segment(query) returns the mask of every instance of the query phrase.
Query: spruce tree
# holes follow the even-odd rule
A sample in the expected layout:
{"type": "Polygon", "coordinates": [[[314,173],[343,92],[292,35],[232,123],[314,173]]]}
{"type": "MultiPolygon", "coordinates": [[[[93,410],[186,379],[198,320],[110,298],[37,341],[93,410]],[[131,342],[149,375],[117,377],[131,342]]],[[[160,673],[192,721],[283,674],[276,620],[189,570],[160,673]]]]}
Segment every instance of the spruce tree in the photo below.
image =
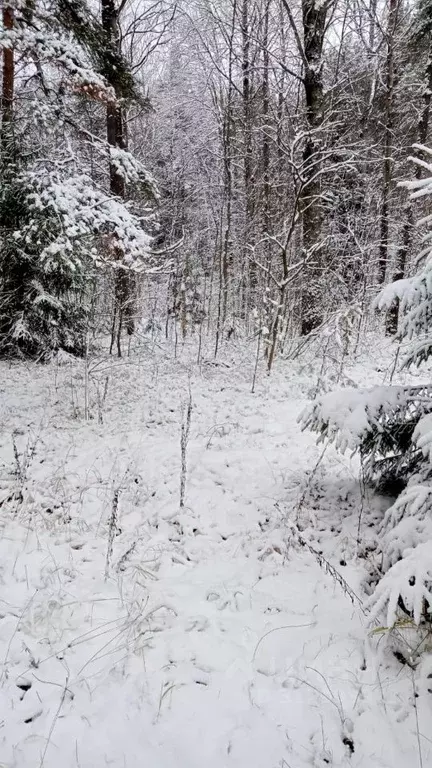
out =
{"type": "Polygon", "coordinates": [[[82,0],[56,0],[49,4],[36,0],[19,6],[4,16],[0,35],[0,46],[3,50],[3,93],[1,113],[0,174],[0,355],[22,355],[46,359],[53,350],[62,349],[79,354],[83,352],[91,307],[94,279],[100,269],[107,268],[123,274],[145,269],[151,259],[150,238],[146,233],[150,195],[155,196],[153,181],[132,154],[120,147],[112,148],[104,136],[94,135],[82,126],[79,109],[83,99],[90,99],[104,111],[109,104],[116,108],[118,97],[107,76],[115,69],[126,98],[139,99],[132,76],[119,51],[110,49],[104,29],[82,0]],[[138,191],[134,208],[110,192],[108,178],[112,164],[124,182],[138,191]],[[90,148],[107,168],[105,177],[90,172],[87,157],[90,148]],[[14,62],[19,57],[24,66],[19,77],[14,72],[14,62]]]}
{"type": "MultiPolygon", "coordinates": [[[[375,618],[383,611],[387,628],[400,627],[410,621],[428,631],[430,627],[432,606],[432,382],[414,386],[391,385],[362,390],[349,389],[323,396],[304,412],[301,418],[303,425],[320,434],[320,438],[331,440],[342,452],[348,449],[361,455],[366,480],[382,490],[391,491],[397,498],[385,515],[379,531],[379,545],[382,556],[381,577],[370,599],[371,617],[375,618]]],[[[413,276],[395,281],[382,291],[377,302],[378,309],[388,310],[396,299],[400,302],[401,317],[398,340],[411,342],[402,366],[420,366],[432,357],[432,214],[428,214],[418,222],[425,229],[424,248],[417,258],[417,271],[413,276]]],[[[420,168],[427,176],[402,184],[409,190],[412,201],[432,196],[432,151],[423,146],[415,146],[417,157],[410,158],[420,168]]]]}

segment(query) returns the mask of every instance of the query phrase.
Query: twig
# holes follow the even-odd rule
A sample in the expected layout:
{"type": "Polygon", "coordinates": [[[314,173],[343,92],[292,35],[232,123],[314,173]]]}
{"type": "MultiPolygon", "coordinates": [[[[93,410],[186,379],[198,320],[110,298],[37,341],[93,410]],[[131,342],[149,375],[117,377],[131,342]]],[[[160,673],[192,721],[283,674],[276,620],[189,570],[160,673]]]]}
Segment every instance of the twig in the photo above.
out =
{"type": "Polygon", "coordinates": [[[317,550],[304,538],[293,521],[288,520],[287,523],[294,537],[302,547],[306,548],[314,557],[321,568],[333,578],[336,583],[340,586],[346,595],[350,598],[352,603],[359,606],[363,613],[366,613],[361,599],[356,594],[348,584],[344,578],[324,556],[322,553],[317,550]]]}
{"type": "Polygon", "coordinates": [[[414,707],[416,724],[416,732],[418,745],[419,757],[419,762],[420,768],[423,768],[423,761],[421,744],[420,737],[418,715],[417,700],[415,688],[414,673],[412,670],[411,676],[412,680],[413,694],[414,707]]]}
{"type": "Polygon", "coordinates": [[[357,534],[357,539],[356,543],[357,547],[357,555],[360,544],[361,540],[361,526],[363,517],[365,492],[366,488],[365,483],[365,476],[364,469],[363,456],[361,456],[360,463],[360,472],[359,481],[361,496],[361,500],[358,519],[357,534]]]}
{"type": "Polygon", "coordinates": [[[65,699],[68,689],[69,675],[67,675],[66,681],[63,690],[59,705],[50,728],[46,744],[39,764],[39,768],[43,768],[45,758],[51,739],[54,729],[65,699]]]}
{"type": "Polygon", "coordinates": [[[296,510],[296,520],[298,520],[301,511],[306,499],[306,495],[310,487],[311,482],[315,475],[324,457],[330,442],[328,441],[325,446],[308,478],[308,481],[302,493],[297,505],[296,510]]]}
{"type": "Polygon", "coordinates": [[[191,391],[189,389],[189,397],[186,409],[182,409],[181,440],[181,464],[180,487],[180,508],[184,508],[184,504],[187,472],[187,448],[190,430],[191,419],[193,403],[191,391]]]}
{"type": "Polygon", "coordinates": [[[108,542],[105,572],[105,579],[107,579],[109,574],[109,569],[113,551],[113,544],[117,528],[118,507],[119,499],[120,489],[116,488],[113,493],[112,508],[109,523],[108,542]]]}
{"type": "Polygon", "coordinates": [[[274,628],[265,633],[259,640],[255,647],[254,652],[252,658],[252,662],[255,661],[256,654],[259,647],[265,638],[276,631],[289,629],[296,628],[307,628],[316,625],[316,622],[310,622],[302,624],[294,625],[288,625],[274,628]]]}

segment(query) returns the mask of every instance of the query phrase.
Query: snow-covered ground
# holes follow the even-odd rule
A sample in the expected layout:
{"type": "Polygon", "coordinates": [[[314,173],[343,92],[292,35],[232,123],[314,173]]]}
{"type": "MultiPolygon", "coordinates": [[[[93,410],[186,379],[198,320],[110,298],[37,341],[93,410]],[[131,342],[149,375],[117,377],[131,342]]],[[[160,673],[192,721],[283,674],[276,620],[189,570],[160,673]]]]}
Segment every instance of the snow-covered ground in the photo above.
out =
{"type": "MultiPolygon", "coordinates": [[[[123,361],[105,358],[51,365],[0,364],[0,767],[5,768],[145,768],[298,768],[315,767],[404,768],[432,766],[432,696],[426,683],[384,649],[384,642],[370,637],[362,609],[291,535],[287,519],[296,519],[308,541],[328,559],[361,598],[365,547],[357,551],[358,518],[367,547],[369,521],[384,510],[385,501],[360,495],[357,462],[315,444],[315,436],[301,432],[296,421],[319,374],[319,362],[279,361],[270,380],[261,373],[252,395],[253,355],[233,347],[214,366],[210,350],[199,365],[192,362],[197,349],[178,349],[178,355],[161,345],[142,344],[123,361]],[[180,432],[190,390],[193,400],[184,509],[180,509],[180,432]]],[[[380,384],[389,373],[391,358],[369,343],[369,356],[344,371],[356,383],[380,384]]]]}

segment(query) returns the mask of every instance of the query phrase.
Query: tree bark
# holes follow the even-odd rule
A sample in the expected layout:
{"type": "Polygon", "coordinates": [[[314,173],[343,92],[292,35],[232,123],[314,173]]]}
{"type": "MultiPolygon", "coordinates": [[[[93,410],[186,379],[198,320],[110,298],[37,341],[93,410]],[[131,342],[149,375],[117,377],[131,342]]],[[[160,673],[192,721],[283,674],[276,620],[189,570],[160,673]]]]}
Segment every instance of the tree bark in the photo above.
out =
{"type": "MultiPolygon", "coordinates": [[[[2,97],[1,108],[2,143],[11,141],[11,129],[13,121],[14,97],[15,66],[14,59],[14,52],[12,47],[3,47],[2,97]]],[[[14,11],[12,7],[5,5],[2,12],[3,27],[7,30],[12,30],[14,26],[14,11]]]]}
{"type": "Polygon", "coordinates": [[[395,34],[398,17],[399,0],[390,0],[387,30],[387,49],[385,79],[385,118],[382,196],[380,218],[380,234],[378,268],[378,284],[382,285],[385,281],[386,274],[389,257],[389,206],[392,181],[393,151],[394,107],[395,65],[394,56],[395,34]]]}
{"type": "Polygon", "coordinates": [[[376,28],[377,21],[376,18],[377,4],[377,0],[370,0],[369,7],[369,52],[369,56],[373,54],[375,44],[376,28]]]}
{"type": "MultiPolygon", "coordinates": [[[[110,351],[111,354],[115,343],[117,347],[117,354],[121,358],[121,335],[124,324],[129,335],[134,332],[133,309],[134,278],[128,271],[119,268],[115,270],[114,281],[114,299],[113,322],[110,351]]],[[[117,76],[115,67],[107,67],[107,79],[115,92],[117,103],[107,105],[106,116],[107,140],[110,146],[126,150],[127,146],[123,109],[120,103],[122,96],[122,84],[119,76],[117,76]]],[[[102,18],[102,25],[105,32],[107,43],[107,56],[120,54],[119,12],[114,0],[102,0],[101,4],[102,18]]],[[[110,190],[113,195],[123,198],[126,196],[126,187],[124,179],[117,169],[114,163],[110,160],[110,190]]],[[[116,251],[116,246],[114,242],[114,254],[116,251]]]]}
{"type": "Polygon", "coordinates": [[[267,0],[264,11],[263,53],[263,69],[262,92],[262,158],[263,184],[262,203],[263,209],[262,214],[263,236],[270,234],[271,225],[270,221],[271,213],[270,215],[271,204],[270,195],[271,191],[270,182],[270,149],[269,126],[269,110],[270,102],[269,79],[269,52],[268,48],[269,26],[269,16],[270,2],[267,0]]]}
{"type": "Polygon", "coordinates": [[[321,249],[323,210],[321,198],[321,177],[319,173],[321,164],[322,139],[320,132],[324,118],[324,92],[322,68],[322,54],[328,5],[315,3],[315,0],[302,0],[302,9],[304,48],[304,88],[306,107],[307,134],[303,154],[303,172],[304,182],[298,203],[302,214],[303,246],[305,265],[303,277],[301,332],[305,335],[319,325],[322,321],[323,312],[320,282],[323,267],[321,249]]]}
{"type": "MultiPolygon", "coordinates": [[[[248,246],[253,245],[254,239],[253,229],[254,225],[253,153],[252,140],[251,89],[250,33],[250,25],[249,10],[250,0],[242,0],[241,13],[242,48],[242,91],[243,113],[244,149],[243,166],[243,175],[245,202],[244,217],[244,256],[245,264],[249,264],[247,271],[249,278],[249,290],[248,305],[253,304],[253,298],[256,290],[257,282],[256,266],[252,260],[248,260],[249,253],[248,246]]],[[[243,307],[247,315],[248,306],[243,307]]]]}
{"type": "Polygon", "coordinates": [[[230,269],[232,260],[230,252],[231,248],[232,190],[233,186],[232,169],[232,139],[233,117],[232,111],[233,107],[233,67],[234,47],[235,21],[237,10],[237,2],[234,0],[233,5],[232,22],[230,34],[230,43],[228,73],[228,90],[226,107],[224,111],[223,138],[224,184],[225,222],[222,247],[222,304],[221,327],[218,327],[218,333],[223,331],[227,315],[230,274],[230,269]]]}

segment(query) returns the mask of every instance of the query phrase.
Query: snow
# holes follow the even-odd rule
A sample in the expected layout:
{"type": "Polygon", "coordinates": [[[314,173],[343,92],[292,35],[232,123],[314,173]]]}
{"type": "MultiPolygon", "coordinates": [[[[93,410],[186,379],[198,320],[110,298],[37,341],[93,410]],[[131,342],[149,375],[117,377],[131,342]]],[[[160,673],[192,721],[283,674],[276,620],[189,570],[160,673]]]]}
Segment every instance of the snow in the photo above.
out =
{"type": "Polygon", "coordinates": [[[144,183],[154,199],[159,200],[160,196],[157,187],[156,181],[144,166],[134,155],[127,151],[118,147],[107,146],[102,142],[97,142],[96,147],[103,150],[108,149],[111,163],[115,166],[117,172],[124,180],[127,184],[144,183]]]}
{"type": "Polygon", "coordinates": [[[432,414],[427,414],[421,418],[417,424],[413,434],[413,442],[415,442],[418,448],[422,450],[423,454],[431,460],[432,458],[432,414]]]}
{"type": "Polygon", "coordinates": [[[390,568],[378,584],[369,602],[372,620],[380,613],[385,605],[387,609],[386,617],[387,627],[392,627],[400,618],[399,603],[401,598],[406,609],[405,616],[405,621],[408,613],[413,614],[415,624],[419,625],[422,615],[429,613],[429,607],[432,603],[432,575],[431,544],[430,540],[420,544],[409,554],[390,568]]]}
{"type": "Polygon", "coordinates": [[[414,548],[420,545],[432,541],[432,520],[426,510],[430,512],[430,503],[432,488],[419,487],[409,487],[394,506],[403,507],[408,510],[407,517],[402,519],[383,536],[383,550],[384,558],[383,567],[384,571],[404,557],[411,553],[414,548]],[[410,511],[410,502],[413,508],[422,501],[425,507],[425,512],[419,516],[415,509],[410,511]]]}
{"type": "MultiPolygon", "coordinates": [[[[40,172],[28,172],[22,173],[22,183],[26,192],[30,209],[39,215],[48,210],[57,223],[58,231],[48,234],[53,240],[41,251],[40,258],[47,272],[57,269],[62,255],[67,259],[69,268],[73,269],[78,242],[84,243],[84,251],[88,252],[88,240],[97,234],[105,236],[105,252],[111,255],[111,261],[118,261],[121,254],[123,261],[128,262],[138,269],[144,266],[150,255],[151,238],[142,228],[143,221],[132,213],[127,204],[120,200],[109,196],[95,186],[91,178],[84,174],[63,179],[57,171],[47,173],[41,178],[40,172]],[[110,252],[116,248],[115,258],[110,252]]],[[[23,228],[21,237],[32,240],[33,230],[38,228],[31,221],[26,232],[23,228]]],[[[90,251],[97,259],[98,253],[90,251]]]]}
{"type": "Polygon", "coordinates": [[[308,405],[301,415],[299,421],[305,428],[315,421],[314,428],[322,428],[324,435],[334,440],[340,451],[345,452],[348,448],[355,451],[359,446],[372,425],[380,429],[380,418],[397,407],[406,406],[407,401],[421,395],[423,389],[418,387],[418,393],[414,388],[408,392],[404,386],[376,386],[370,389],[351,389],[337,390],[323,396],[313,403],[308,405]]]}
{"type": "Polygon", "coordinates": [[[400,279],[386,285],[380,292],[376,300],[375,304],[378,309],[382,310],[390,308],[395,300],[396,299],[403,299],[410,295],[413,282],[413,278],[403,278],[405,279],[400,279]]]}
{"type": "Polygon", "coordinates": [[[69,41],[55,34],[40,23],[42,19],[37,19],[33,16],[32,24],[34,28],[29,25],[12,30],[6,29],[0,29],[0,45],[6,47],[14,47],[30,57],[34,55],[40,63],[54,65],[59,69],[66,72],[72,85],[79,91],[84,91],[101,101],[109,103],[115,101],[115,92],[108,84],[105,79],[92,68],[84,52],[76,42],[69,41]]]}
{"type": "MultiPolygon", "coordinates": [[[[84,362],[64,356],[46,366],[0,363],[0,657],[3,661],[0,690],[0,763],[8,768],[93,768],[97,766],[177,768],[337,768],[405,768],[419,763],[419,738],[424,766],[432,764],[429,730],[432,698],[424,681],[430,668],[424,667],[414,710],[412,673],[368,638],[368,618],[289,532],[288,520],[299,526],[305,539],[340,571],[356,593],[361,594],[365,560],[356,557],[356,535],[361,504],[355,460],[343,459],[330,446],[318,467],[322,451],[310,433],[300,431],[297,420],[306,403],[315,369],[303,361],[280,361],[270,379],[262,374],[252,395],[253,355],[234,346],[215,365],[209,350],[197,365],[195,346],[179,348],[177,360],[162,339],[142,334],[141,343],[121,362],[103,355],[84,362]],[[179,510],[181,418],[191,390],[193,401],[185,507],[179,510]]],[[[380,383],[383,375],[370,363],[349,367],[349,376],[360,383],[380,383]]],[[[369,498],[364,513],[366,541],[368,515],[384,515],[384,506],[369,498]]]]}

